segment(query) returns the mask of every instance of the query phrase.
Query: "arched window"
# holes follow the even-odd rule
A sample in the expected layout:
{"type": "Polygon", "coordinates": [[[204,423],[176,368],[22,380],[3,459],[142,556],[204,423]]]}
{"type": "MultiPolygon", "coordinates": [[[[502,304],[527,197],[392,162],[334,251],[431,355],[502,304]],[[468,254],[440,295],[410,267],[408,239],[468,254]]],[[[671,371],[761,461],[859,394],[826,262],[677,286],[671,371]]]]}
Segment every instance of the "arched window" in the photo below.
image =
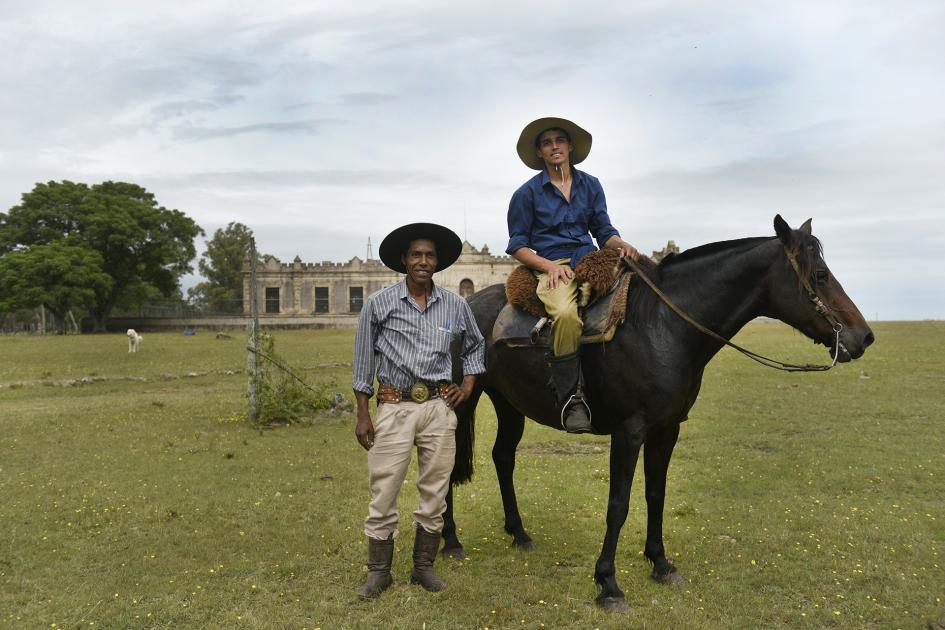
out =
{"type": "Polygon", "coordinates": [[[472,295],[475,291],[473,282],[469,279],[463,279],[460,283],[459,288],[459,292],[460,296],[466,298],[472,295]]]}

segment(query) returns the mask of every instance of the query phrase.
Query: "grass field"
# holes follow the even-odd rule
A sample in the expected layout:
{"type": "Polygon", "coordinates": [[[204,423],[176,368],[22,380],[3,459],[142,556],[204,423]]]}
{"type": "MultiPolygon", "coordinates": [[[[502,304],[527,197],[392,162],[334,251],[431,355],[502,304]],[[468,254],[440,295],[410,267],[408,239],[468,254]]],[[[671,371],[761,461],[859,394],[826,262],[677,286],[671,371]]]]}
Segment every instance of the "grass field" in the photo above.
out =
{"type": "MultiPolygon", "coordinates": [[[[945,322],[876,323],[877,341],[863,359],[823,374],[787,374],[763,368],[726,349],[708,368],[702,394],[682,432],[670,472],[665,524],[667,549],[687,581],[681,589],[655,584],[641,552],[646,527],[639,470],[617,557],[619,580],[631,606],[630,615],[611,616],[595,608],[592,574],[604,531],[608,441],[603,437],[569,436],[528,423],[516,470],[521,512],[537,546],[534,552],[513,551],[501,525],[501,505],[489,454],[496,420],[488,402],[480,406],[477,423],[476,478],[457,490],[457,519],[469,559],[436,563],[450,588],[435,595],[410,585],[410,513],[417,501],[411,472],[401,498],[403,535],[396,544],[394,586],[377,602],[359,602],[354,591],[365,577],[362,526],[368,500],[365,452],[355,443],[352,417],[322,417],[278,430],[255,430],[244,420],[246,383],[243,339],[219,340],[212,335],[146,334],[139,354],[128,355],[124,335],[0,339],[0,628],[490,628],[923,628],[931,621],[945,624],[945,437],[942,408],[945,385],[945,322]]],[[[351,331],[277,332],[277,349],[308,377],[350,396],[351,331]]],[[[754,322],[736,340],[759,352],[794,362],[826,360],[826,352],[780,324],[754,322]]]]}

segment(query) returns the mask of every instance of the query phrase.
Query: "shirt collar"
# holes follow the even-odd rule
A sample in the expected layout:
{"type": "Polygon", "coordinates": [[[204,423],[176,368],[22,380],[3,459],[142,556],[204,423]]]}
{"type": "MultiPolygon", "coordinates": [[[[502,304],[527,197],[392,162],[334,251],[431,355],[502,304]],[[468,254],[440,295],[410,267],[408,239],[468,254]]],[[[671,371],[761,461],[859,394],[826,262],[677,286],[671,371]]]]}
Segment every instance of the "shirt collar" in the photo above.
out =
{"type": "MultiPolygon", "coordinates": [[[[442,292],[438,285],[431,278],[432,289],[429,303],[433,303],[442,297],[442,292]]],[[[400,283],[401,287],[399,293],[400,299],[405,300],[410,297],[408,290],[405,276],[403,280],[400,283]]]]}
{"type": "MultiPolygon", "coordinates": [[[[547,169],[543,168],[539,174],[540,179],[539,182],[542,186],[551,182],[547,169]]],[[[571,169],[574,182],[578,183],[583,180],[583,173],[577,169],[572,166],[571,169]]]]}

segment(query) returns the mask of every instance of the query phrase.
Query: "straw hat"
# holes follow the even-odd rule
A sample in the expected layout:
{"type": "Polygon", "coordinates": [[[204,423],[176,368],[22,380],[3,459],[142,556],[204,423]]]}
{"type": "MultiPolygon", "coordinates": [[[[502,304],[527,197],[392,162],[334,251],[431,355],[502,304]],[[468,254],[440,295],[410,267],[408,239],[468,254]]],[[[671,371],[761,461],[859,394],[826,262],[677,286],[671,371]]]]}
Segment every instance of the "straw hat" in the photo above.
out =
{"type": "Polygon", "coordinates": [[[402,256],[406,251],[412,241],[420,239],[429,239],[435,243],[438,262],[436,272],[441,271],[452,265],[458,258],[462,249],[462,243],[458,235],[448,228],[433,223],[413,223],[397,228],[385,237],[378,250],[381,261],[389,268],[400,273],[406,273],[406,268],[402,260],[402,256]]]}
{"type": "Polygon", "coordinates": [[[587,158],[591,148],[592,140],[591,134],[576,124],[566,119],[554,117],[544,117],[530,123],[523,129],[517,144],[517,151],[520,158],[528,167],[537,170],[543,170],[545,166],[543,159],[536,154],[535,141],[542,132],[552,128],[559,128],[565,130],[570,137],[572,148],[570,161],[574,164],[578,164],[587,158]]]}

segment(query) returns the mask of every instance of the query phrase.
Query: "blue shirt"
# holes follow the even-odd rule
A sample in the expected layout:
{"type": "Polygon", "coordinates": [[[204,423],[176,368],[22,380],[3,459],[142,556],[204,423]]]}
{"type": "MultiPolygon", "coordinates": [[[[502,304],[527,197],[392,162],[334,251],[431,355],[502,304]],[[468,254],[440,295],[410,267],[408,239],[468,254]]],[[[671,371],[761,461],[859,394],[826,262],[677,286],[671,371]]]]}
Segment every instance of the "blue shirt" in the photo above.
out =
{"type": "Polygon", "coordinates": [[[570,258],[572,268],[586,254],[597,249],[591,241],[591,233],[600,247],[619,232],[612,226],[607,212],[605,196],[599,180],[595,177],[572,168],[573,177],[570,204],[551,181],[547,172],[543,170],[523,184],[512,196],[507,217],[510,240],[505,253],[511,254],[523,247],[533,249],[539,256],[551,260],[570,258]]]}
{"type": "Polygon", "coordinates": [[[407,290],[406,279],[396,284],[371,294],[366,300],[359,316],[354,355],[353,389],[372,396],[375,372],[379,383],[405,390],[418,380],[433,381],[448,381],[452,380],[451,342],[463,336],[461,355],[464,375],[485,373],[484,341],[466,299],[434,284],[425,309],[421,311],[417,303],[407,290]]]}

